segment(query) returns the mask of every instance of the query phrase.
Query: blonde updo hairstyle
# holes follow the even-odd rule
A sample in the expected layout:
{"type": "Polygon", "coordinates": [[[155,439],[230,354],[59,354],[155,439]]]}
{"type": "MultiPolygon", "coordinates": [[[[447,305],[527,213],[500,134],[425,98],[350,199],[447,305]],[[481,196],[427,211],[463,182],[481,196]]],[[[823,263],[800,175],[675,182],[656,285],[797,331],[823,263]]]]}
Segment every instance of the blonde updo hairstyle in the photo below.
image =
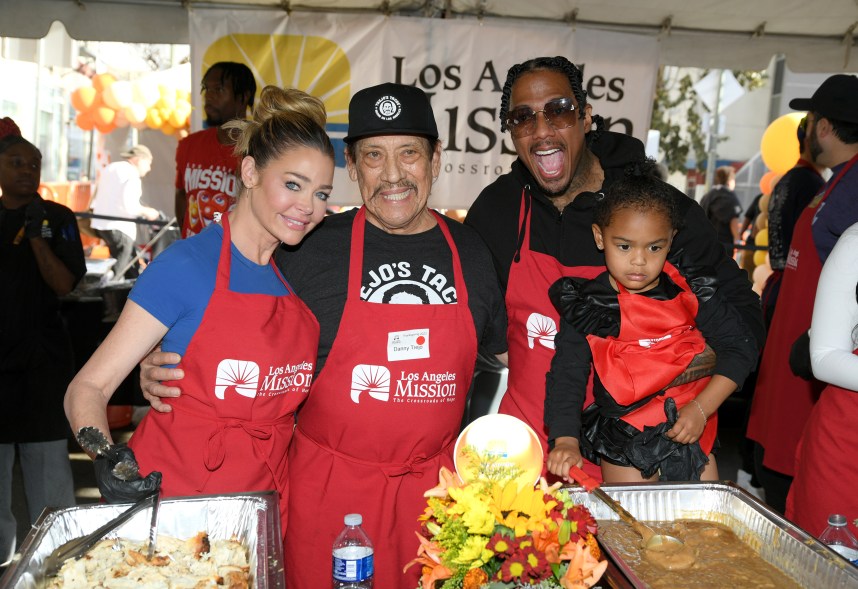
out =
{"type": "Polygon", "coordinates": [[[270,85],[263,88],[261,94],[254,107],[252,119],[228,121],[224,126],[234,144],[234,152],[240,162],[247,156],[253,157],[257,171],[261,170],[272,160],[291,150],[303,147],[316,149],[334,160],[334,150],[330,140],[324,129],[326,121],[326,113],[323,101],[298,89],[285,89],[270,85]]]}

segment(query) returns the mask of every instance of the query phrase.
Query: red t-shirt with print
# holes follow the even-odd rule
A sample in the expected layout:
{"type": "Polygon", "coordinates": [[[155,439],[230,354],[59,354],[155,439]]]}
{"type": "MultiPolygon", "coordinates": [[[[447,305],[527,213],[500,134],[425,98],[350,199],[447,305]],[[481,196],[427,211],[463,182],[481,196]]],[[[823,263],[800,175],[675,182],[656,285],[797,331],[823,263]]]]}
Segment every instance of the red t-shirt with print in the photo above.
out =
{"type": "Polygon", "coordinates": [[[233,153],[233,147],[219,143],[217,137],[217,128],[213,127],[191,134],[179,142],[176,154],[176,188],[183,188],[186,194],[187,204],[185,216],[182,222],[182,237],[188,237],[198,233],[215,220],[215,216],[227,211],[234,205],[238,190],[236,171],[238,162],[233,153]]]}

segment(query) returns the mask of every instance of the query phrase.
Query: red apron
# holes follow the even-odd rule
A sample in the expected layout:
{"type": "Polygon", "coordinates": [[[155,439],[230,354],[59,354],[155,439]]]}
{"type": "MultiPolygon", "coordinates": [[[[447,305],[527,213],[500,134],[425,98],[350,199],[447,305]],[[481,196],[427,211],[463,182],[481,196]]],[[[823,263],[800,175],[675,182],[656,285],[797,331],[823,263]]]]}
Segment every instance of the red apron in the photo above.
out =
{"type": "Polygon", "coordinates": [[[420,305],[370,303],[360,299],[366,213],[362,207],[352,222],[348,293],[337,336],[307,404],[301,409],[289,459],[290,482],[289,529],[284,546],[288,589],[314,589],[330,586],[333,541],[342,528],[345,513],[362,513],[364,528],[375,546],[375,587],[381,589],[406,589],[418,586],[419,567],[411,567],[406,575],[401,569],[416,556],[418,520],[426,505],[423,492],[436,485],[440,466],[452,467],[452,449],[459,432],[476,360],[477,340],[458,253],[445,222],[437,220],[452,253],[457,302],[452,304],[420,305]]]}
{"type": "MultiPolygon", "coordinates": [[[[562,277],[594,278],[605,270],[605,266],[564,266],[554,257],[530,249],[531,196],[523,189],[518,227],[524,227],[523,242],[510,268],[505,300],[508,318],[507,334],[509,371],[507,389],[500,404],[499,413],[511,415],[523,420],[536,432],[542,443],[545,461],[548,457],[547,432],[544,422],[545,381],[554,353],[554,338],[558,330],[559,314],[550,300],[548,293],[549,287],[562,277]]],[[[585,459],[583,468],[589,475],[601,481],[601,468],[585,459]]],[[[592,384],[590,380],[586,390],[585,407],[593,402],[592,384]]],[[[548,471],[544,463],[543,474],[556,481],[548,471]]]]}
{"type": "Polygon", "coordinates": [[[790,488],[786,506],[786,517],[815,536],[819,535],[827,525],[828,515],[835,513],[845,514],[852,533],[858,533],[854,522],[858,517],[858,471],[855,467],[853,450],[858,446],[858,431],[855,420],[858,413],[858,392],[828,384],[811,412],[798,447],[796,458],[795,478],[790,488]]]}
{"type": "Polygon", "coordinates": [[[812,236],[812,223],[818,209],[839,181],[858,159],[852,159],[826,187],[824,192],[813,199],[800,216],[796,224],[774,314],[764,349],[753,397],[747,433],[747,437],[759,443],[765,450],[763,464],[774,471],[793,476],[796,448],[808,416],[824,385],[816,380],[809,382],[794,375],[787,364],[791,346],[810,326],[814,301],[822,264],[812,236]]]}
{"type": "MultiPolygon", "coordinates": [[[[619,282],[620,336],[604,338],[589,334],[587,339],[593,354],[593,363],[601,381],[614,399],[621,405],[630,405],[666,387],[685,370],[695,356],[705,350],[705,340],[695,324],[699,301],[690,290],[683,276],[669,263],[665,263],[664,271],[684,291],[671,300],[659,300],[628,292],[619,282]]],[[[677,408],[681,408],[695,398],[706,386],[710,379],[705,378],[672,388],[621,418],[642,432],[645,426],[654,426],[666,421],[664,410],[664,400],[669,397],[676,401],[677,408]]],[[[708,420],[699,444],[707,455],[711,452],[717,432],[717,413],[708,420]]]]}
{"type": "MultiPolygon", "coordinates": [[[[169,384],[182,387],[183,395],[177,399],[164,399],[174,409],[169,413],[149,412],[138,427],[129,444],[134,450],[143,473],[157,470],[163,472],[162,491],[165,496],[230,493],[276,489],[280,494],[282,525],[285,532],[287,500],[287,452],[294,426],[294,413],[307,397],[314,371],[320,327],[312,313],[287,285],[290,295],[243,294],[229,291],[231,241],[228,217],[223,215],[223,237],[215,287],[200,324],[190,342],[179,366],[185,373],[184,379],[169,384]]],[[[272,259],[272,267],[283,280],[272,259]]]]}

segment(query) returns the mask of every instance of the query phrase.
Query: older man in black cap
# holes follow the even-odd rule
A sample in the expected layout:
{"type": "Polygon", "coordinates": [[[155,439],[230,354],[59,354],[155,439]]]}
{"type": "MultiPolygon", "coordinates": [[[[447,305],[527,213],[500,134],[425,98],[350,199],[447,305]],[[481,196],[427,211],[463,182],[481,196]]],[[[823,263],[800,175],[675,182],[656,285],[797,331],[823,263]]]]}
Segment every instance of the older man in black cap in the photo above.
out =
{"type": "MultiPolygon", "coordinates": [[[[783,274],[782,283],[759,371],[748,428],[748,437],[757,442],[763,451],[757,455],[758,466],[789,477],[793,477],[796,447],[811,409],[823,386],[818,380],[805,380],[793,373],[786,364],[787,360],[797,368],[810,365],[806,333],[810,325],[814,298],[822,266],[842,233],[858,220],[858,80],[854,75],[837,74],[824,81],[811,98],[795,99],[790,102],[790,108],[807,111],[806,141],[816,162],[831,169],[832,177],[804,210],[795,225],[783,274]]],[[[784,510],[787,483],[771,487],[764,484],[767,502],[778,510],[784,510]]]]}
{"type": "MultiPolygon", "coordinates": [[[[425,506],[424,491],[432,485],[441,466],[452,467],[452,452],[466,406],[478,345],[494,355],[506,352],[504,306],[488,250],[476,232],[433,211],[427,205],[433,182],[440,172],[441,144],[429,99],[421,89],[388,82],[359,91],[350,101],[346,156],[349,175],[358,185],[364,205],[359,209],[331,216],[294,251],[281,251],[277,261],[286,278],[319,319],[321,330],[317,376],[307,403],[299,411],[298,424],[289,453],[290,489],[285,569],[289,589],[314,589],[328,582],[332,546],[347,513],[359,513],[376,550],[374,586],[386,588],[417,587],[418,566],[403,574],[403,566],[416,555],[417,518],[425,506]]],[[[165,380],[177,375],[152,370],[148,376],[165,380]]],[[[157,359],[175,362],[174,354],[157,359]]]]}

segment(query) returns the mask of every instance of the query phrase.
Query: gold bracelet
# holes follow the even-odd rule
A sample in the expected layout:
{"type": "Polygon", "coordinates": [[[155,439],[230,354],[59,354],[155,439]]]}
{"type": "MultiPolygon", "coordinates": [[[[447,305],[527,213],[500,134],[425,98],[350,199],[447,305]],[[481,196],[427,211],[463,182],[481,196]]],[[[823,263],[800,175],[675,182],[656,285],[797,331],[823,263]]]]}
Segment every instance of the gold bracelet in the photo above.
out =
{"type": "Polygon", "coordinates": [[[708,419],[705,413],[705,412],[700,404],[696,399],[692,399],[691,402],[695,403],[704,418],[704,427],[705,427],[708,421],[708,419]]]}

